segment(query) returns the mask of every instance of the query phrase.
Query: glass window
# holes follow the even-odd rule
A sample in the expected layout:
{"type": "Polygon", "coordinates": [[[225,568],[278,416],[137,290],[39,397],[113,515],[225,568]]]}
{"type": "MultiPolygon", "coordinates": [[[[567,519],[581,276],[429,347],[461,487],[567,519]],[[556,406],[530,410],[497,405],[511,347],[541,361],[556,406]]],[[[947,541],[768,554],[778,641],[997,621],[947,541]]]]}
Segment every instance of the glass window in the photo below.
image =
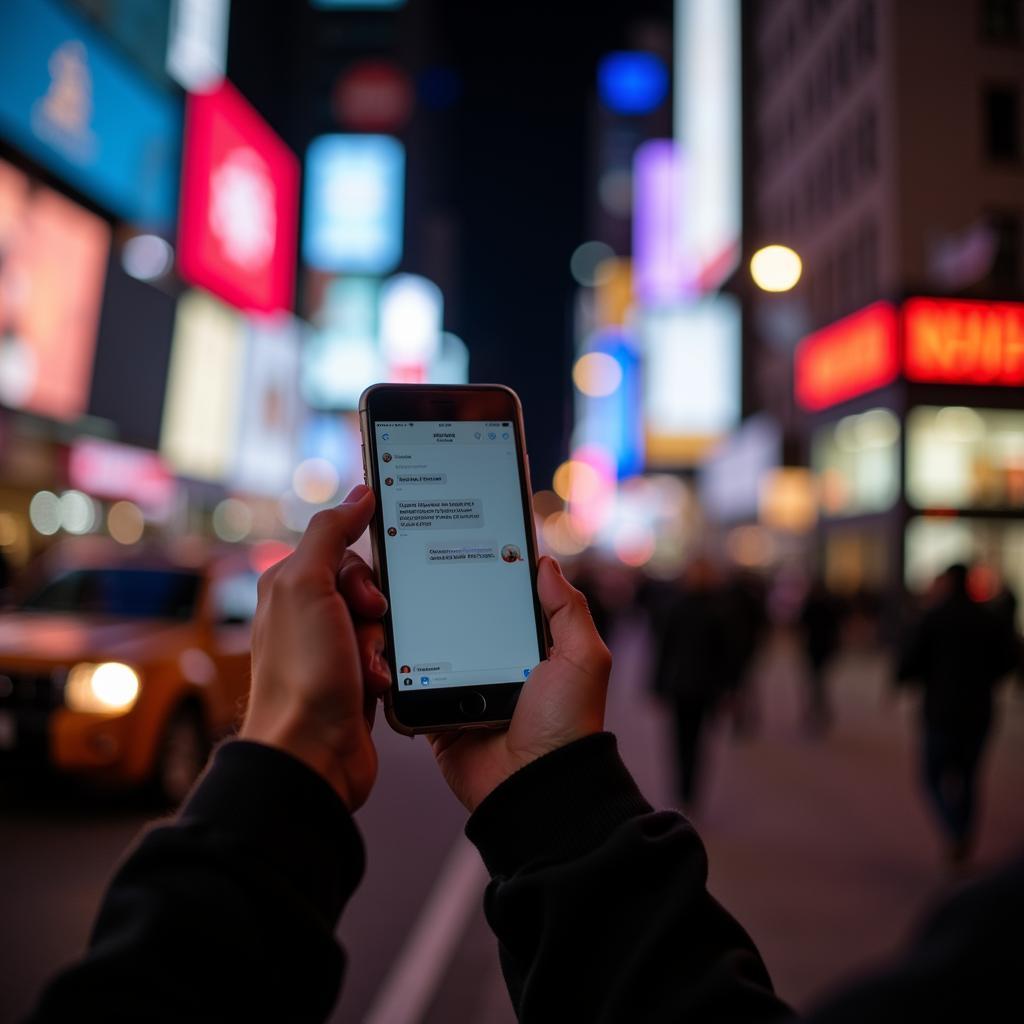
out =
{"type": "Polygon", "coordinates": [[[185,621],[193,616],[200,583],[199,575],[186,571],[124,568],[74,570],[63,574],[50,581],[37,593],[26,601],[23,607],[33,611],[105,615],[128,618],[155,618],[185,621]]]}
{"type": "Polygon", "coordinates": [[[949,406],[914,408],[907,419],[907,498],[917,508],[947,509],[999,508],[1004,509],[1024,508],[1024,411],[985,410],[949,406]]]}
{"type": "Polygon", "coordinates": [[[1011,87],[998,86],[987,89],[984,95],[984,120],[986,153],[991,160],[1017,160],[1020,155],[1020,111],[1019,96],[1017,90],[1011,87]]]}
{"type": "Polygon", "coordinates": [[[899,451],[900,423],[895,414],[886,409],[876,408],[860,414],[851,415],[818,430],[812,441],[812,466],[818,481],[821,510],[825,517],[839,517],[886,511],[894,505],[899,493],[899,451]]]}

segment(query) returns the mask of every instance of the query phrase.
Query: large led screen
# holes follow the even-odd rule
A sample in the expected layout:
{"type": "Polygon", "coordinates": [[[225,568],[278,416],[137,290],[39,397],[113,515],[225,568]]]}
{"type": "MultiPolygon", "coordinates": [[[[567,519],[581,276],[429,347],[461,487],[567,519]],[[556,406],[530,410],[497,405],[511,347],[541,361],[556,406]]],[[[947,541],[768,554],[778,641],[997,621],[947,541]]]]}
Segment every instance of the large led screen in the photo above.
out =
{"type": "Polygon", "coordinates": [[[648,465],[665,467],[684,466],[698,462],[724,433],[736,426],[740,409],[740,310],[734,298],[720,295],[692,303],[653,309],[642,316],[641,329],[644,358],[645,449],[648,465]]]}
{"type": "Polygon", "coordinates": [[[7,162],[0,161],[0,403],[58,419],[73,420],[84,412],[88,400],[102,292],[110,242],[110,229],[106,222],[51,189],[39,186],[7,162]]]}
{"type": "Polygon", "coordinates": [[[179,475],[212,482],[224,482],[233,468],[239,419],[239,401],[244,362],[243,319],[236,312],[205,293],[194,291],[186,294],[179,302],[169,370],[161,437],[161,453],[179,475]]]}
{"type": "Polygon", "coordinates": [[[299,164],[295,156],[246,100],[226,80],[215,91],[188,97],[178,257],[182,278],[209,290],[241,309],[272,313],[293,306],[298,223],[299,164]]]}

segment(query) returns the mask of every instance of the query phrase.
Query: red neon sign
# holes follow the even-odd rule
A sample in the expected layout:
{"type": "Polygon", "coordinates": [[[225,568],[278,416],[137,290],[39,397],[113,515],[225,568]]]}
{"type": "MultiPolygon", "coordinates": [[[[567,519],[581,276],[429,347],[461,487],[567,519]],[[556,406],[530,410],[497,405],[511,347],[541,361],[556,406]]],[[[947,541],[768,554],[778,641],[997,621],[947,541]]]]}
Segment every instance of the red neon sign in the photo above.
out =
{"type": "Polygon", "coordinates": [[[188,97],[178,252],[180,274],[185,280],[210,290],[241,309],[268,312],[292,308],[298,223],[299,160],[248,103],[226,80],[213,92],[188,97]]]}
{"type": "Polygon", "coordinates": [[[795,354],[795,391],[798,402],[808,410],[819,410],[891,383],[899,372],[898,325],[895,307],[885,302],[878,302],[806,337],[798,345],[795,354]]]}
{"type": "Polygon", "coordinates": [[[908,379],[921,382],[1006,386],[1024,386],[1024,304],[923,298],[914,298],[906,302],[902,310],[904,341],[904,370],[908,379]]]}

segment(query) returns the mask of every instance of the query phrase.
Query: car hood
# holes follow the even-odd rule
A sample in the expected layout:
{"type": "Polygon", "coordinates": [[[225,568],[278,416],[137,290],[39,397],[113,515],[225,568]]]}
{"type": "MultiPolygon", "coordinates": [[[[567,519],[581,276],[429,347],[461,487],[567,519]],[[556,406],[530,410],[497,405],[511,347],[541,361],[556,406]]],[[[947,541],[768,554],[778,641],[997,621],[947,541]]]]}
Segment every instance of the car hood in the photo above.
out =
{"type": "Polygon", "coordinates": [[[195,629],[194,624],[149,620],[136,620],[61,614],[18,612],[0,613],[0,663],[21,662],[62,665],[84,660],[122,660],[136,663],[160,660],[179,651],[195,629]]]}

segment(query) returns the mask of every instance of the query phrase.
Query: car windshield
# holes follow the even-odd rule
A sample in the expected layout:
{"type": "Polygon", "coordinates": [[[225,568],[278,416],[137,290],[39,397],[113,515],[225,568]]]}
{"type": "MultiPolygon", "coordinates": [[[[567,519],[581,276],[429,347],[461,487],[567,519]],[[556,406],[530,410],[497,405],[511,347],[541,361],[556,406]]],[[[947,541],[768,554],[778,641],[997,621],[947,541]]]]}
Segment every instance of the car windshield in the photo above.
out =
{"type": "Polygon", "coordinates": [[[98,614],[134,618],[158,618],[185,621],[193,615],[199,590],[200,576],[187,571],[126,568],[75,569],[54,578],[22,605],[26,610],[98,614]]]}

